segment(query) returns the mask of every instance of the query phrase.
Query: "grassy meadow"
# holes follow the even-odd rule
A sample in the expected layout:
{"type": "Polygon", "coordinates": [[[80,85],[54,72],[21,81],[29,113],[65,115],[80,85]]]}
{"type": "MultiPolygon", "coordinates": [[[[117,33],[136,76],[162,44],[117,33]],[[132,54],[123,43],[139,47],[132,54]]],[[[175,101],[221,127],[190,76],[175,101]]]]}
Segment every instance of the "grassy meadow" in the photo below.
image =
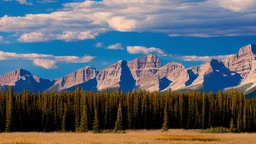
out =
{"type": "Polygon", "coordinates": [[[230,133],[222,134],[217,134],[203,133],[199,130],[170,130],[167,132],[163,132],[160,130],[141,130],[139,131],[126,131],[126,133],[122,133],[118,134],[114,133],[105,133],[95,134],[91,132],[83,133],[33,133],[35,132],[27,133],[0,133],[0,144],[171,144],[199,144],[203,143],[216,144],[255,144],[256,140],[256,133],[244,133],[234,134],[230,133]]]}

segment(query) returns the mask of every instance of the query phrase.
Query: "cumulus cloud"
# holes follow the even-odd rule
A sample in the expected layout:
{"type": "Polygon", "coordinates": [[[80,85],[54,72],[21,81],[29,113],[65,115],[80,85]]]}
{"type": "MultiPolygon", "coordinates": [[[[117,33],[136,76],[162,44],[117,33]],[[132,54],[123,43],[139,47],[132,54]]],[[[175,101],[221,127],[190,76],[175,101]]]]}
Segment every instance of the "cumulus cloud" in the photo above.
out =
{"type": "Polygon", "coordinates": [[[255,3],[254,2],[256,1],[252,0],[217,0],[220,5],[220,6],[224,8],[232,11],[239,12],[247,10],[248,8],[252,8],[255,3]]]}
{"type": "Polygon", "coordinates": [[[86,55],[82,57],[72,56],[56,56],[55,58],[57,62],[61,62],[72,63],[86,63],[91,61],[96,57],[92,56],[88,56],[86,55]]]}
{"type": "Polygon", "coordinates": [[[46,59],[37,59],[33,60],[34,65],[45,68],[46,69],[52,69],[57,68],[56,63],[54,60],[46,59]]]}
{"type": "Polygon", "coordinates": [[[255,15],[256,1],[254,0],[210,0],[155,0],[151,1],[147,0],[111,0],[95,1],[87,0],[89,1],[68,3],[64,4],[63,8],[48,14],[28,14],[24,16],[4,16],[0,18],[0,32],[17,32],[21,33],[19,40],[21,42],[45,41],[58,40],[71,41],[92,39],[101,34],[110,31],[119,31],[124,32],[128,31],[135,32],[157,32],[169,34],[171,36],[187,36],[200,37],[223,36],[235,36],[256,35],[255,15]],[[32,38],[33,34],[37,36],[36,38],[32,38]]]}
{"type": "Polygon", "coordinates": [[[194,55],[188,56],[181,56],[169,55],[172,57],[176,59],[177,59],[185,61],[196,61],[205,62],[209,61],[213,59],[223,60],[231,56],[232,55],[224,55],[208,56],[198,56],[194,55]]]}
{"type": "Polygon", "coordinates": [[[127,50],[130,54],[151,54],[153,53],[158,54],[164,56],[166,56],[166,53],[162,50],[159,48],[152,47],[148,48],[141,46],[129,46],[128,45],[127,50]]]}
{"type": "Polygon", "coordinates": [[[107,48],[107,49],[112,50],[124,50],[124,49],[121,43],[115,43],[117,44],[109,45],[107,48]]]}
{"type": "Polygon", "coordinates": [[[20,3],[20,4],[31,5],[32,5],[32,2],[28,2],[27,0],[3,0],[7,2],[16,1],[20,3]]]}
{"type": "Polygon", "coordinates": [[[0,61],[7,60],[29,60],[33,61],[33,64],[37,66],[44,67],[42,68],[48,69],[57,68],[56,64],[59,63],[85,63],[90,62],[96,57],[87,55],[81,57],[75,56],[56,56],[49,54],[42,54],[34,53],[20,54],[12,52],[8,52],[0,51],[0,61]]]}
{"type": "Polygon", "coordinates": [[[95,35],[88,31],[79,32],[67,31],[66,31],[61,34],[55,34],[50,32],[46,33],[40,32],[36,32],[26,33],[22,34],[18,40],[20,42],[26,43],[29,42],[42,42],[52,40],[56,40],[73,41],[79,40],[94,39],[95,37],[95,35]]]}

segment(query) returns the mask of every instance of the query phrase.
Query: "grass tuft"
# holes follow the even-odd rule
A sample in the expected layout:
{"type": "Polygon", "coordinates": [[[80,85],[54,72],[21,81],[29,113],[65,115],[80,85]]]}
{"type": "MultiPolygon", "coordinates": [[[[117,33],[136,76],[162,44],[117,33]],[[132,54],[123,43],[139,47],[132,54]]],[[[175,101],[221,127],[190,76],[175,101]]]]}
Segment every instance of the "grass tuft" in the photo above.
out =
{"type": "Polygon", "coordinates": [[[208,137],[207,137],[200,135],[175,135],[171,136],[163,136],[159,138],[156,138],[156,140],[163,141],[201,141],[206,142],[217,141],[219,140],[214,138],[208,137]]]}

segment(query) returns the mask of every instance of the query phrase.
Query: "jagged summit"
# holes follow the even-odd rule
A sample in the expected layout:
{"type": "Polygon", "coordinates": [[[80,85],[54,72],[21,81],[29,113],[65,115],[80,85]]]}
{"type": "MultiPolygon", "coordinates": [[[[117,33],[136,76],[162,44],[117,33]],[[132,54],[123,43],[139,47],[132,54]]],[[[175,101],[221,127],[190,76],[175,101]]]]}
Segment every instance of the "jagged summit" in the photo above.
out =
{"type": "Polygon", "coordinates": [[[57,91],[74,90],[77,86],[88,91],[100,91],[108,89],[116,89],[124,91],[144,90],[152,92],[153,91],[163,91],[171,88],[174,91],[194,90],[211,91],[217,92],[216,91],[225,89],[231,87],[236,88],[248,95],[256,94],[256,58],[255,60],[256,49],[255,45],[250,44],[241,48],[238,53],[230,56],[224,60],[213,59],[201,65],[188,68],[181,64],[176,62],[171,62],[162,66],[161,62],[157,55],[151,54],[128,61],[121,60],[99,71],[92,67],[88,66],[84,67],[58,79],[52,80],[43,79],[38,76],[34,76],[28,71],[21,68],[0,76],[0,88],[5,88],[8,86],[13,86],[15,91],[20,92],[26,89],[32,92],[43,91],[57,91]]]}
{"type": "Polygon", "coordinates": [[[100,90],[113,89],[117,89],[125,91],[131,91],[134,89],[135,81],[127,64],[127,61],[121,60],[100,71],[98,75],[97,76],[97,89],[100,90]]]}
{"type": "MultiPolygon", "coordinates": [[[[48,91],[61,91],[72,88],[72,87],[77,86],[79,85],[90,81],[96,81],[96,76],[98,73],[98,71],[94,68],[89,66],[85,66],[87,67],[82,68],[56,80],[53,86],[49,88],[48,87],[48,91]]],[[[91,85],[91,89],[96,87],[96,86],[92,84],[91,85]]],[[[95,82],[94,82],[94,84],[97,83],[95,82]]]]}
{"type": "Polygon", "coordinates": [[[256,54],[256,45],[248,44],[250,45],[245,46],[241,48],[240,49],[238,55],[243,55],[249,53],[251,53],[256,54]]]}
{"type": "Polygon", "coordinates": [[[13,86],[14,91],[17,92],[21,92],[25,89],[31,92],[45,91],[45,90],[53,84],[52,81],[40,78],[39,76],[34,76],[28,71],[20,68],[13,71],[7,73],[1,76],[0,75],[0,80],[1,88],[6,88],[9,86],[13,86]]]}

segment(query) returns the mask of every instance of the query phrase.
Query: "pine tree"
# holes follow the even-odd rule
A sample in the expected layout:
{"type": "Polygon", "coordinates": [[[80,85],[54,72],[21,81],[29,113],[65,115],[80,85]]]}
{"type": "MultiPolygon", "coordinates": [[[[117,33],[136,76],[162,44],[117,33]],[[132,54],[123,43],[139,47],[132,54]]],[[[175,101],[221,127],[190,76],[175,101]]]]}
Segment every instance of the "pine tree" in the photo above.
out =
{"type": "Polygon", "coordinates": [[[229,124],[230,130],[231,132],[235,130],[234,122],[233,118],[231,118],[230,125],[229,124]]]}
{"type": "Polygon", "coordinates": [[[99,120],[97,107],[94,112],[94,116],[93,127],[93,132],[95,133],[99,133],[100,131],[100,125],[99,120]]]}
{"type": "Polygon", "coordinates": [[[87,132],[88,130],[88,123],[87,110],[86,105],[82,106],[84,107],[83,110],[83,111],[80,122],[79,130],[77,131],[82,132],[87,132]]]}
{"type": "Polygon", "coordinates": [[[64,132],[66,131],[66,124],[67,110],[67,106],[68,105],[64,104],[64,112],[62,113],[64,113],[62,117],[61,126],[61,131],[64,132]]]}
{"type": "Polygon", "coordinates": [[[169,121],[168,108],[168,104],[166,100],[166,102],[164,112],[164,120],[163,121],[162,130],[167,131],[168,131],[169,127],[169,121]]]}
{"type": "Polygon", "coordinates": [[[119,104],[117,115],[117,119],[115,123],[115,126],[114,131],[117,132],[124,130],[123,129],[123,124],[122,109],[122,105],[120,101],[119,104]]]}
{"type": "Polygon", "coordinates": [[[9,87],[8,91],[8,95],[7,100],[8,98],[6,106],[6,121],[5,130],[6,132],[10,132],[11,131],[12,119],[12,111],[13,95],[13,91],[12,87],[9,87]]]}

